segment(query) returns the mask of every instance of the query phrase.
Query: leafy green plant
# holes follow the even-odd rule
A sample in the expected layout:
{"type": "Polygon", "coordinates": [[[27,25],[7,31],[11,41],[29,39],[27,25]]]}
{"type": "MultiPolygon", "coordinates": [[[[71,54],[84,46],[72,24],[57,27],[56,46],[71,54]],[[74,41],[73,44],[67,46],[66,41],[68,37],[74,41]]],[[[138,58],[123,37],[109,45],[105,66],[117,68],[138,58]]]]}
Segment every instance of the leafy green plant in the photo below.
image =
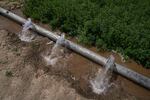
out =
{"type": "Polygon", "coordinates": [[[39,20],[45,23],[47,23],[51,25],[53,29],[57,28],[64,32],[68,33],[71,36],[77,36],[79,40],[78,41],[89,46],[90,45],[95,46],[100,49],[109,50],[114,50],[118,51],[123,54],[124,54],[125,57],[129,57],[133,59],[147,68],[150,68],[150,0],[26,0],[25,2],[24,9],[23,11],[25,15],[32,17],[34,19],[39,20]]]}

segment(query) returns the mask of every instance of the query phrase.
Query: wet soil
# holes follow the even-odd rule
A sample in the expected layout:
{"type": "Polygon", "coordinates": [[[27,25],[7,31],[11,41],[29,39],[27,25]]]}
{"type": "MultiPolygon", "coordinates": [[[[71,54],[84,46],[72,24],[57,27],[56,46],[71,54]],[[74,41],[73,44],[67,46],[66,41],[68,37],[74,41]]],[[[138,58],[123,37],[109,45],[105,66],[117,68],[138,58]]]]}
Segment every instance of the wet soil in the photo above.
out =
{"type": "MultiPolygon", "coordinates": [[[[1,56],[0,71],[0,79],[2,83],[0,83],[0,88],[3,92],[0,92],[0,99],[3,100],[49,100],[85,100],[89,99],[104,100],[149,100],[150,96],[150,92],[146,89],[119,75],[114,74],[113,82],[116,84],[112,87],[111,87],[106,95],[97,95],[93,93],[90,87],[89,79],[94,76],[98,69],[103,67],[96,64],[86,59],[79,55],[68,50],[67,49],[63,60],[59,61],[55,68],[53,68],[50,66],[46,66],[42,59],[40,55],[41,53],[51,49],[54,45],[46,45],[49,41],[47,38],[36,36],[36,39],[32,43],[28,43],[22,42],[18,39],[16,33],[19,33],[21,30],[21,26],[10,20],[0,15],[0,30],[8,30],[5,32],[1,32],[1,47],[0,51],[1,56]]],[[[114,55],[117,63],[127,66],[132,69],[150,78],[150,70],[144,68],[133,61],[129,60],[125,63],[122,62],[119,55],[111,52],[97,52],[95,48],[88,48],[94,51],[105,57],[109,57],[110,54],[114,55]]],[[[20,10],[15,10],[14,12],[19,15],[23,16],[20,10]]],[[[51,30],[47,25],[39,24],[41,25],[49,30],[51,30]]]]}

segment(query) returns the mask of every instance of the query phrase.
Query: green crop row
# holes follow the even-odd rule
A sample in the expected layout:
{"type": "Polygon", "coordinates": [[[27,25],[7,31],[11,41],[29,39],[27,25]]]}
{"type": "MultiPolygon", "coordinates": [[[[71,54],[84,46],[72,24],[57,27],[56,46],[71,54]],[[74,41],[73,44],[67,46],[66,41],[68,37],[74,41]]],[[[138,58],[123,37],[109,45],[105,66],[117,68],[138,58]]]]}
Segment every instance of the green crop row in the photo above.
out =
{"type": "Polygon", "coordinates": [[[76,36],[78,39],[78,41],[84,44],[89,45],[95,46],[100,49],[109,50],[115,50],[123,54],[124,56],[129,57],[133,59],[147,68],[150,68],[150,0],[27,0],[25,1],[24,10],[24,14],[34,19],[42,21],[43,23],[47,23],[51,25],[53,29],[59,29],[64,32],[71,36],[76,36]]]}

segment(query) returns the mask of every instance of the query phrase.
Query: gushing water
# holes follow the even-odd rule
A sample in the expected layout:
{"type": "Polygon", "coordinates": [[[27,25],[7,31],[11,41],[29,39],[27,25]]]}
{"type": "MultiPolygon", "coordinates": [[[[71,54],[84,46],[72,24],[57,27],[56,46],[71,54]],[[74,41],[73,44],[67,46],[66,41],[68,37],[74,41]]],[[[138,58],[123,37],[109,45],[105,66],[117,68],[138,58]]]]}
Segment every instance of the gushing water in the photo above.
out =
{"type": "Polygon", "coordinates": [[[30,32],[29,29],[33,27],[33,26],[32,22],[30,18],[28,18],[28,20],[24,23],[23,28],[21,32],[20,34],[19,32],[19,39],[22,41],[29,42],[33,41],[31,40],[36,36],[30,32]]]}
{"type": "Polygon", "coordinates": [[[110,88],[112,86],[112,82],[111,84],[110,79],[111,79],[114,66],[114,60],[115,60],[113,56],[110,56],[107,61],[106,66],[105,64],[105,69],[104,70],[100,69],[98,71],[95,78],[92,80],[90,80],[91,85],[94,93],[99,94],[105,94],[107,92],[108,88],[110,88]]]}
{"type": "Polygon", "coordinates": [[[51,51],[51,54],[49,55],[43,56],[48,66],[49,65],[54,66],[57,62],[58,60],[62,58],[63,48],[62,50],[61,46],[63,43],[65,39],[65,35],[63,33],[58,39],[56,42],[56,43],[53,47],[51,51]]]}

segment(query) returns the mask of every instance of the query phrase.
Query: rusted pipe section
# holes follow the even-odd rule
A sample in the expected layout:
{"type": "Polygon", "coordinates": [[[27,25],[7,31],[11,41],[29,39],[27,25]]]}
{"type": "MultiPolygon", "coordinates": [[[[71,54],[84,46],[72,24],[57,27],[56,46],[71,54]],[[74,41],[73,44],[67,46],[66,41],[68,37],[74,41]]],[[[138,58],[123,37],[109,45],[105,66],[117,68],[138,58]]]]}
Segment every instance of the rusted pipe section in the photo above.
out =
{"type": "MultiPolygon", "coordinates": [[[[120,65],[116,63],[115,62],[115,67],[114,72],[115,72],[131,80],[148,89],[150,89],[150,78],[149,78],[138,73],[132,70],[127,68],[127,67],[120,65]]],[[[77,53],[97,63],[101,65],[105,65],[107,61],[107,59],[106,58],[99,55],[85,48],[74,43],[70,41],[65,39],[63,45],[77,53]]],[[[60,36],[57,35],[39,26],[35,24],[32,25],[35,27],[30,28],[34,31],[38,32],[38,33],[47,37],[56,42],[57,40],[60,36]]],[[[0,14],[13,20],[21,24],[23,24],[27,21],[25,19],[18,16],[11,12],[0,7],[0,14]]]]}

